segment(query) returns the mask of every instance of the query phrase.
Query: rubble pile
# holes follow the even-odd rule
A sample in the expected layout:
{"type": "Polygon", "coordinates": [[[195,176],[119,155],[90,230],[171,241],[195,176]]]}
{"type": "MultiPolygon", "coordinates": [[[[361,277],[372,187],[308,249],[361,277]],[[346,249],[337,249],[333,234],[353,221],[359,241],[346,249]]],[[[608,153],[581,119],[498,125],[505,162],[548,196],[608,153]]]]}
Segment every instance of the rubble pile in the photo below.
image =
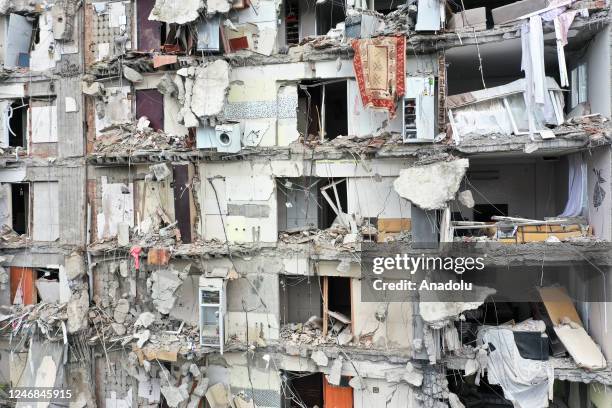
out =
{"type": "Polygon", "coordinates": [[[21,235],[14,231],[10,226],[6,225],[2,225],[0,228],[0,243],[7,244],[23,243],[27,240],[27,236],[25,234],[21,235]]]}
{"type": "Polygon", "coordinates": [[[181,150],[186,150],[189,146],[187,139],[182,137],[168,135],[162,131],[154,130],[147,126],[142,126],[131,124],[115,125],[107,129],[97,137],[94,143],[94,151],[97,153],[122,153],[140,151],[181,150]]]}

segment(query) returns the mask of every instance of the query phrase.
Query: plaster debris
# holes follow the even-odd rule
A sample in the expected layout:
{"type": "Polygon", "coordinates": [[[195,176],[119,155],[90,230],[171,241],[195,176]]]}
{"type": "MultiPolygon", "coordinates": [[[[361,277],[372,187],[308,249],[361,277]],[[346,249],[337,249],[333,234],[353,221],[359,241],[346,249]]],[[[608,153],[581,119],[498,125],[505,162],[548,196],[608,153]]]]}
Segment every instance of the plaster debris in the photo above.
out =
{"type": "Polygon", "coordinates": [[[223,112],[226,97],[229,87],[229,64],[223,60],[216,60],[216,61],[197,68],[195,72],[195,80],[193,83],[191,98],[191,110],[195,115],[201,119],[218,116],[223,112]]]}
{"type": "Polygon", "coordinates": [[[417,370],[415,368],[409,361],[406,366],[405,372],[403,376],[403,380],[407,382],[407,383],[416,387],[421,387],[423,380],[423,374],[417,370]]]}
{"type": "Polygon", "coordinates": [[[175,292],[182,283],[182,279],[179,275],[178,271],[172,269],[166,270],[162,269],[153,272],[147,280],[147,286],[151,294],[151,298],[153,303],[159,312],[163,314],[168,314],[174,305],[176,299],[175,292]]]}
{"type": "Polygon", "coordinates": [[[161,387],[161,392],[165,399],[169,407],[174,408],[178,407],[181,403],[189,398],[189,393],[187,384],[182,384],[181,386],[177,387],[169,385],[161,387]]]}
{"type": "Polygon", "coordinates": [[[167,164],[163,163],[159,164],[158,164],[150,166],[150,168],[153,172],[157,181],[159,181],[163,180],[172,175],[172,173],[167,164]]]}
{"type": "Polygon", "coordinates": [[[88,319],[89,299],[87,291],[82,290],[73,294],[67,305],[67,329],[70,334],[86,329],[88,326],[88,319]]]}
{"type": "Polygon", "coordinates": [[[130,307],[129,303],[127,299],[120,299],[117,303],[115,307],[113,316],[115,321],[118,323],[124,323],[129,312],[130,307]]]}
{"type": "Polygon", "coordinates": [[[189,0],[177,3],[169,0],[156,0],[153,8],[149,16],[149,20],[158,21],[162,21],[168,23],[184,24],[189,23],[199,18],[200,13],[204,8],[204,0],[189,0]]]}
{"type": "Polygon", "coordinates": [[[136,343],[139,348],[142,348],[144,345],[149,339],[151,335],[151,334],[150,330],[144,330],[144,331],[134,334],[134,338],[138,339],[137,340],[137,343],[136,343]]]}
{"type": "Polygon", "coordinates": [[[144,312],[139,315],[134,324],[134,327],[140,327],[147,328],[153,323],[155,319],[155,315],[153,313],[149,312],[144,312]]]}
{"type": "Polygon", "coordinates": [[[466,159],[455,160],[435,163],[423,166],[417,166],[400,171],[400,177],[394,181],[394,189],[400,196],[407,199],[422,209],[427,210],[443,209],[448,201],[452,200],[460,187],[460,184],[469,166],[469,161],[466,159]]]}
{"type": "Polygon", "coordinates": [[[142,82],[144,78],[143,77],[139,72],[132,68],[126,65],[123,65],[122,68],[123,72],[123,76],[131,82],[134,83],[138,83],[142,82]]]}
{"type": "MultiPolygon", "coordinates": [[[[419,311],[424,321],[436,327],[445,327],[447,319],[455,319],[464,311],[476,309],[483,303],[487,297],[496,293],[495,289],[483,287],[473,286],[473,293],[478,293],[477,297],[481,301],[449,302],[439,302],[426,300],[419,303],[419,311]]],[[[473,300],[475,296],[471,294],[470,296],[473,300]]]]}
{"type": "Polygon", "coordinates": [[[328,358],[324,352],[320,350],[314,350],[311,356],[311,359],[319,366],[327,366],[328,364],[328,358]]]}
{"type": "Polygon", "coordinates": [[[226,408],[229,406],[230,402],[228,398],[228,393],[226,388],[223,383],[217,383],[209,387],[205,395],[208,402],[212,408],[226,408]]]}
{"type": "Polygon", "coordinates": [[[330,368],[329,374],[325,376],[327,380],[330,384],[338,386],[340,383],[343,358],[342,356],[338,356],[333,362],[330,368]]]}
{"type": "Polygon", "coordinates": [[[458,198],[461,204],[462,204],[468,208],[473,208],[475,204],[475,200],[474,199],[471,191],[469,190],[464,190],[458,194],[458,198]]]}

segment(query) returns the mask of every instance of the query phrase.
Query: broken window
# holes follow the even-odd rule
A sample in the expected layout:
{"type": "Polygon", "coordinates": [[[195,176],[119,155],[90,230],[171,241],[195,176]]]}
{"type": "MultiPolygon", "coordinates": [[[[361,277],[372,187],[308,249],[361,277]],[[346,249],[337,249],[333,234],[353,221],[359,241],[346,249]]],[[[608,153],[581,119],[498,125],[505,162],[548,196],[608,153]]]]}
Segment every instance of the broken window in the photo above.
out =
{"type": "Polygon", "coordinates": [[[29,228],[29,184],[25,183],[16,183],[11,185],[11,209],[10,207],[11,214],[12,226],[13,230],[19,234],[28,234],[29,228]]]}
{"type": "Polygon", "coordinates": [[[316,139],[325,140],[331,140],[341,135],[347,135],[348,131],[347,84],[346,80],[333,80],[329,81],[304,81],[299,85],[298,92],[298,130],[304,137],[304,141],[316,139]]]}
{"type": "Polygon", "coordinates": [[[148,119],[150,123],[149,125],[152,129],[159,130],[163,130],[164,126],[163,95],[156,89],[143,89],[139,90],[136,90],[136,118],[139,119],[144,116],[148,119]]]}
{"type": "Polygon", "coordinates": [[[5,114],[8,119],[8,136],[9,146],[18,147],[27,147],[28,118],[29,100],[27,99],[20,99],[12,103],[5,114]]]}
{"type": "Polygon", "coordinates": [[[308,228],[328,229],[336,222],[340,225],[350,229],[349,218],[346,214],[348,205],[347,186],[346,179],[320,179],[309,177],[311,178],[277,179],[278,197],[278,219],[279,231],[287,231],[308,228]]]}

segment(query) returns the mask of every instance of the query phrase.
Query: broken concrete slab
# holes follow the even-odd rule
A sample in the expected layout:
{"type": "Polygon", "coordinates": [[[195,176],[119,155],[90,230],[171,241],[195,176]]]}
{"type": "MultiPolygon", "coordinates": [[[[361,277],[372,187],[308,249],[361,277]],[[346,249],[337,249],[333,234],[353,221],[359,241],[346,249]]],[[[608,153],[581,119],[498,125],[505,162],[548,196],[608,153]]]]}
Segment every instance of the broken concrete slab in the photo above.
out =
{"type": "Polygon", "coordinates": [[[422,166],[417,166],[399,171],[400,175],[394,182],[394,189],[399,195],[424,210],[430,210],[443,209],[446,205],[446,203],[454,198],[458,190],[469,165],[469,159],[460,159],[444,162],[438,162],[422,166]]]}
{"type": "Polygon", "coordinates": [[[311,355],[311,359],[319,366],[327,366],[328,364],[328,358],[326,354],[322,351],[320,350],[315,350],[311,355]]]}
{"type": "Polygon", "coordinates": [[[476,309],[483,304],[487,297],[496,293],[495,289],[477,286],[473,286],[473,291],[468,300],[463,302],[444,302],[436,301],[432,298],[422,299],[419,303],[419,312],[425,322],[435,327],[444,327],[449,319],[456,320],[463,311],[476,309]],[[478,298],[478,302],[473,300],[478,298]]]}
{"type": "Polygon", "coordinates": [[[211,408],[225,408],[229,407],[230,402],[228,398],[228,392],[226,386],[222,383],[216,383],[210,387],[207,391],[205,395],[208,402],[211,408]]]}
{"type": "Polygon", "coordinates": [[[169,0],[156,0],[148,19],[154,21],[161,21],[167,23],[185,24],[197,20],[200,14],[200,12],[204,10],[204,0],[188,0],[180,2],[177,2],[169,0]]]}
{"type": "Polygon", "coordinates": [[[124,323],[129,312],[130,306],[128,300],[124,299],[120,299],[117,303],[114,310],[113,317],[116,323],[124,323]]]}
{"type": "Polygon", "coordinates": [[[341,376],[342,364],[343,362],[343,358],[344,357],[340,356],[334,360],[331,367],[328,375],[326,375],[326,379],[330,384],[338,386],[340,384],[341,376]]]}
{"type": "Polygon", "coordinates": [[[79,278],[85,274],[85,268],[81,254],[75,253],[65,257],[64,264],[64,268],[66,275],[69,280],[73,280],[79,278]]]}
{"type": "Polygon", "coordinates": [[[182,280],[177,271],[171,269],[169,270],[162,270],[154,271],[147,280],[147,286],[151,294],[151,298],[154,305],[161,314],[168,314],[174,305],[176,298],[174,294],[179,286],[182,284],[182,280]]]}
{"type": "Polygon", "coordinates": [[[161,387],[161,392],[165,399],[168,406],[174,408],[178,407],[181,403],[189,398],[189,393],[187,384],[183,384],[179,387],[172,386],[170,385],[161,387]]]}
{"type": "Polygon", "coordinates": [[[133,335],[137,340],[137,347],[142,348],[144,345],[149,339],[151,335],[151,334],[150,330],[144,330],[133,335]]]}
{"type": "Polygon", "coordinates": [[[142,312],[138,317],[135,323],[134,322],[134,327],[140,327],[147,328],[152,324],[155,319],[155,315],[153,313],[149,312],[142,312]]]}
{"type": "Polygon", "coordinates": [[[458,198],[459,202],[468,208],[473,208],[475,204],[475,201],[472,194],[471,190],[464,190],[458,194],[458,198]]]}
{"type": "Polygon", "coordinates": [[[340,346],[346,345],[350,343],[353,339],[353,335],[351,329],[351,325],[347,326],[338,334],[337,341],[340,346]]]}
{"type": "Polygon", "coordinates": [[[216,60],[215,62],[207,64],[197,68],[191,96],[190,106],[191,110],[197,117],[201,118],[214,117],[220,115],[223,111],[230,83],[229,79],[230,67],[226,61],[222,60],[216,60]]]}
{"type": "Polygon", "coordinates": [[[139,72],[130,67],[126,65],[123,65],[122,68],[123,72],[123,76],[129,81],[133,83],[138,83],[142,82],[144,78],[143,77],[139,72]]]}
{"type": "Polygon", "coordinates": [[[406,366],[406,370],[403,376],[403,380],[412,385],[416,387],[421,387],[423,380],[423,374],[414,367],[409,361],[406,366]]]}
{"type": "Polygon", "coordinates": [[[160,163],[160,164],[153,165],[149,167],[151,171],[152,171],[154,175],[156,180],[159,181],[163,180],[172,175],[172,171],[169,169],[168,165],[164,163],[160,163]]]}
{"type": "Polygon", "coordinates": [[[84,289],[73,294],[67,305],[67,329],[69,334],[75,333],[88,327],[88,320],[89,298],[88,292],[84,289]]]}

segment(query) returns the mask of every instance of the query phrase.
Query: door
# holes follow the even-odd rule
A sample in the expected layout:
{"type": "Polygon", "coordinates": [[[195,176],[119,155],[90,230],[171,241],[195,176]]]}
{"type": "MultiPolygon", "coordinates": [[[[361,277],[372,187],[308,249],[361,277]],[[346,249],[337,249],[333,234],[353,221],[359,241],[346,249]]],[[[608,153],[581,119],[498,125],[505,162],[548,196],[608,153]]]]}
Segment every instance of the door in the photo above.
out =
{"type": "Polygon", "coordinates": [[[324,390],[323,388],[324,402],[324,408],[353,408],[353,389],[348,385],[349,377],[341,377],[340,386],[331,385],[327,380],[325,376],[323,376],[324,390]]]}

